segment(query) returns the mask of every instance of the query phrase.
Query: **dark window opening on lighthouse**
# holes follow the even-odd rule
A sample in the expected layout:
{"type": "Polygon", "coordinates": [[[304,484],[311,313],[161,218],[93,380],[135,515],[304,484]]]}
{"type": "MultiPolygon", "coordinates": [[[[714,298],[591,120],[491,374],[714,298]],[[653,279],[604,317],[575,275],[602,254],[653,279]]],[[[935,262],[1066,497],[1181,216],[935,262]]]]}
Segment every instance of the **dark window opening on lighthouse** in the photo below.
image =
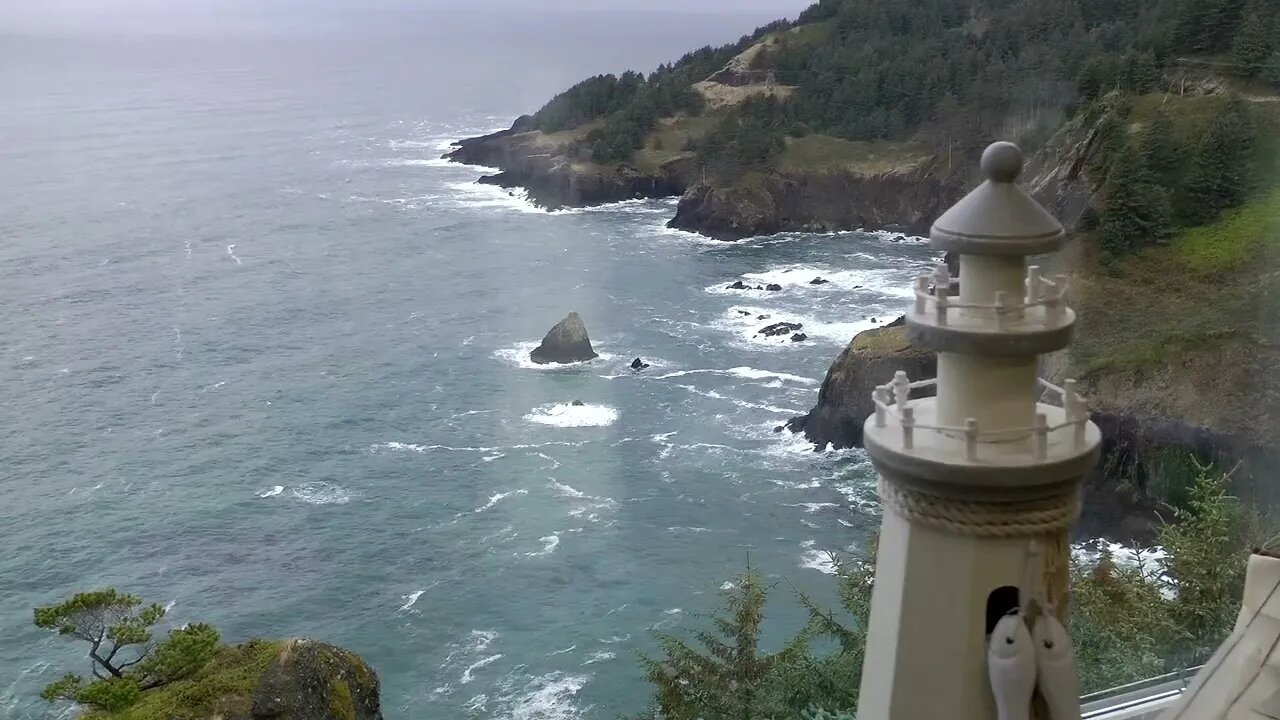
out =
{"type": "Polygon", "coordinates": [[[1019,607],[1019,589],[1012,586],[1003,586],[995,589],[989,594],[986,605],[986,634],[990,635],[1001,618],[1019,607]]]}

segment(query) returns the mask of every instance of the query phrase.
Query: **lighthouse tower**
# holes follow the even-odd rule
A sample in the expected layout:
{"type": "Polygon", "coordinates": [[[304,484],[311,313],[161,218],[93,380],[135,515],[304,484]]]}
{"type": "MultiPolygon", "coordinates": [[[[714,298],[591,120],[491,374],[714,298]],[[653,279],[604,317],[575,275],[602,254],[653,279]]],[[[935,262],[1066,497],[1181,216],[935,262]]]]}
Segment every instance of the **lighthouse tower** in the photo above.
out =
{"type": "Polygon", "coordinates": [[[1064,241],[1063,227],[1015,183],[1024,161],[1016,145],[1002,142],[988,146],[980,162],[985,181],[937,220],[930,233],[932,247],[959,254],[958,296],[946,266],[916,280],[914,303],[905,317],[909,340],[938,352],[937,379],[909,378],[901,372],[874,392],[875,412],[865,423],[864,444],[878,472],[884,508],[858,717],[870,720],[993,720],[998,716],[988,674],[987,641],[996,623],[1012,608],[1051,613],[1065,622],[1067,536],[1078,514],[1080,482],[1097,462],[1100,435],[1071,379],[1059,387],[1038,378],[1039,356],[1068,347],[1076,317],[1064,300],[1064,278],[1051,279],[1027,258],[1057,251],[1064,241]],[[913,399],[913,391],[933,387],[937,396],[913,399]]]}

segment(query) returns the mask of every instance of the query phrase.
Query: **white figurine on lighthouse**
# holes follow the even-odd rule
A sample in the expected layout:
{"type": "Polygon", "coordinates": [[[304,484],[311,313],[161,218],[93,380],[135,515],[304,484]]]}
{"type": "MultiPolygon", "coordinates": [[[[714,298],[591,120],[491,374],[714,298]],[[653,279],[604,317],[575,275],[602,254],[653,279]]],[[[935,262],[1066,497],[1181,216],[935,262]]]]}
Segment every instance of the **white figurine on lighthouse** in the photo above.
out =
{"type": "Polygon", "coordinates": [[[1064,228],[1015,183],[1024,161],[1015,144],[1000,142],[987,147],[980,164],[986,180],[936,221],[929,237],[934,248],[959,254],[959,294],[951,296],[952,280],[945,266],[915,282],[915,301],[905,317],[910,341],[938,351],[937,379],[911,379],[901,372],[875,391],[875,414],[865,422],[864,445],[878,471],[884,509],[858,715],[867,720],[1017,720],[1031,717],[1032,693],[1038,693],[1053,720],[1077,717],[1074,666],[1065,637],[1067,537],[1079,511],[1079,484],[1097,462],[1100,435],[1071,379],[1059,387],[1038,378],[1039,355],[1064,349],[1070,343],[1076,315],[1064,303],[1064,278],[1048,279],[1027,257],[1060,250],[1064,228]],[[912,390],[936,387],[936,397],[912,399],[912,390]]]}

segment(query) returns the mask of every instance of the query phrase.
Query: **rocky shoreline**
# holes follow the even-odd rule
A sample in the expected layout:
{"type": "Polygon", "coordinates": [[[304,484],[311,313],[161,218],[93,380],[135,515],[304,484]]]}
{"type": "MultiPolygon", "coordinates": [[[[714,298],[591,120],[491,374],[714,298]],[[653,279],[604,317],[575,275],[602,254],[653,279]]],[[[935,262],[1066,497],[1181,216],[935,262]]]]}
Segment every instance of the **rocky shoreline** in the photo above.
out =
{"type": "Polygon", "coordinates": [[[481,176],[478,182],[510,189],[522,188],[533,203],[548,210],[593,206],[640,198],[680,197],[676,213],[667,226],[727,241],[782,232],[828,232],[850,230],[888,230],[924,235],[935,215],[962,196],[969,179],[963,172],[949,170],[940,159],[878,173],[826,170],[756,173],[725,186],[700,178],[692,153],[681,153],[644,171],[632,164],[601,165],[574,157],[579,151],[573,140],[561,140],[530,128],[531,118],[523,115],[510,129],[460,141],[443,158],[454,162],[498,169],[497,173],[481,176]]]}

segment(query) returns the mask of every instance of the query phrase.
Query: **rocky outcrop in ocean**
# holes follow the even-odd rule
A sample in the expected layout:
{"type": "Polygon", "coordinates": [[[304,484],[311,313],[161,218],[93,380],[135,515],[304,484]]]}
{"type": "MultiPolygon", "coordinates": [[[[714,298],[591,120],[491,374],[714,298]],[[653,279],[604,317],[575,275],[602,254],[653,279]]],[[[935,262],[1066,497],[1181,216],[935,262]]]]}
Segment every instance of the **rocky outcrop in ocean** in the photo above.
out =
{"type": "MultiPolygon", "coordinates": [[[[830,446],[838,449],[861,447],[863,423],[874,411],[871,398],[874,388],[890,381],[897,370],[905,370],[913,379],[936,376],[936,356],[931,352],[912,347],[905,337],[905,329],[900,320],[885,326],[860,332],[840,354],[829,369],[820,388],[817,404],[805,415],[791,419],[785,426],[793,432],[802,433],[820,449],[830,446]]],[[[927,396],[922,392],[914,397],[927,396]]]]}
{"type": "Polygon", "coordinates": [[[567,316],[553,327],[544,337],[540,345],[531,352],[530,359],[534,362],[540,364],[560,363],[565,364],[585,361],[599,357],[591,345],[585,325],[577,312],[570,312],[567,316]]]}

